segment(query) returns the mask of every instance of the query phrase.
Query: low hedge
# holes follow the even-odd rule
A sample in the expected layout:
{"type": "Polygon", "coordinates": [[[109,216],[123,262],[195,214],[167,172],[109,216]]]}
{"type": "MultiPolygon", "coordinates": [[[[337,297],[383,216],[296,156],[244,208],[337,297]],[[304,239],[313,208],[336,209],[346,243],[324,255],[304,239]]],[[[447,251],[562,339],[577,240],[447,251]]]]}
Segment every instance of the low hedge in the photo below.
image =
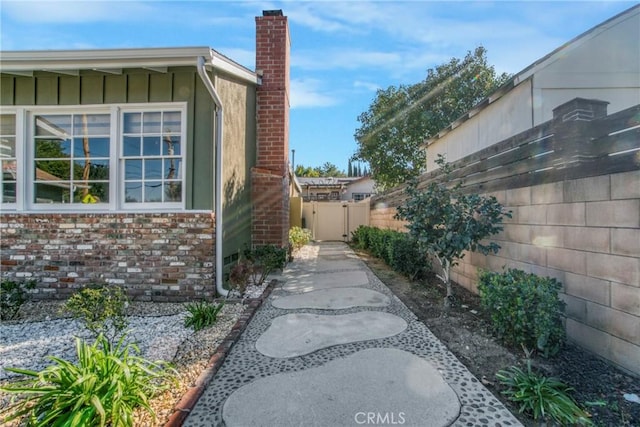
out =
{"type": "Polygon", "coordinates": [[[431,266],[426,256],[426,253],[421,250],[416,240],[411,237],[406,233],[398,232],[398,231],[367,226],[361,226],[352,233],[352,243],[357,247],[368,251],[374,256],[383,260],[392,268],[396,271],[404,275],[412,280],[423,278],[431,271],[431,266]]]}

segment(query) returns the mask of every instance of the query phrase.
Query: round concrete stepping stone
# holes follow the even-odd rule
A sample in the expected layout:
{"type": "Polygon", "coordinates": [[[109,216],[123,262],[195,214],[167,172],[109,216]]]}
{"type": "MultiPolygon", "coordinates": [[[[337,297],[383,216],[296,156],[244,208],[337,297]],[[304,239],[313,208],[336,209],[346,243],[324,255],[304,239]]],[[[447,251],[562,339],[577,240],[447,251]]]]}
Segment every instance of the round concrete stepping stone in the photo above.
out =
{"type": "Polygon", "coordinates": [[[273,298],[272,305],[277,308],[290,309],[310,308],[315,309],[344,309],[354,307],[384,307],[390,305],[390,299],[385,295],[379,292],[363,288],[356,288],[351,287],[347,288],[323,289],[299,294],[273,298]]]}
{"type": "Polygon", "coordinates": [[[394,425],[439,427],[450,425],[459,415],[460,403],[456,394],[432,365],[425,360],[405,351],[394,349],[366,349],[345,358],[333,360],[322,366],[303,371],[279,374],[257,380],[238,389],[224,403],[222,415],[226,426],[283,426],[287,425],[322,426],[394,425]]]}
{"type": "Polygon", "coordinates": [[[362,263],[359,259],[343,257],[341,256],[335,259],[325,259],[319,258],[312,261],[299,262],[295,262],[288,266],[287,265],[287,270],[292,271],[304,271],[318,273],[340,270],[355,270],[364,268],[362,263]]]}
{"type": "Polygon", "coordinates": [[[286,282],[281,289],[291,292],[308,292],[323,289],[360,286],[369,284],[368,278],[365,271],[346,271],[341,272],[318,274],[304,274],[286,273],[286,282]]]}
{"type": "Polygon", "coordinates": [[[270,326],[259,338],[256,342],[256,349],[261,353],[267,356],[277,358],[288,358],[308,354],[320,349],[340,344],[383,338],[398,334],[408,327],[405,320],[388,312],[366,311],[342,315],[320,315],[304,313],[294,313],[275,318],[270,326]]]}

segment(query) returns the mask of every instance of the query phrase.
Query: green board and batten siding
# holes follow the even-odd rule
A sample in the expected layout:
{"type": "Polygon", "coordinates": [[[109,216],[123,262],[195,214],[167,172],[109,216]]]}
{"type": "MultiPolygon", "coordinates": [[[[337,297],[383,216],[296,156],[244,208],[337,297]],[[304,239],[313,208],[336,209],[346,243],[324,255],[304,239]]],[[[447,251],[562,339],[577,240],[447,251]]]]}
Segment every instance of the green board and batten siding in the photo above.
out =
{"type": "MultiPolygon", "coordinates": [[[[215,150],[213,139],[213,123],[214,105],[204,85],[198,76],[195,67],[173,67],[162,73],[139,69],[126,69],[120,74],[111,74],[94,71],[81,71],[78,76],[73,76],[43,72],[35,72],[33,77],[2,75],[0,83],[0,101],[2,105],[30,106],[35,105],[88,105],[161,102],[187,102],[187,111],[186,206],[187,210],[214,210],[215,150]]],[[[212,76],[213,80],[222,99],[225,110],[225,177],[224,194],[225,220],[224,257],[236,253],[251,240],[250,170],[255,164],[256,149],[255,108],[255,86],[223,76],[212,76]]]]}

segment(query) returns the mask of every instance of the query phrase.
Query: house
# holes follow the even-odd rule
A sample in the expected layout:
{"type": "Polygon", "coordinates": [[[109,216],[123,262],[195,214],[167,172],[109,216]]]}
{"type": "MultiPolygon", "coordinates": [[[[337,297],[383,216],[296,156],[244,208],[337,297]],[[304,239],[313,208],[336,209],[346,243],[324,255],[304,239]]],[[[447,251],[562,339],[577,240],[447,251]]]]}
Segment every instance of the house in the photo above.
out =
{"type": "Polygon", "coordinates": [[[369,176],[363,177],[297,177],[301,189],[302,196],[304,201],[348,201],[350,200],[359,201],[371,196],[374,192],[374,188],[375,184],[369,176]]]}
{"type": "Polygon", "coordinates": [[[101,281],[124,285],[131,297],[149,300],[179,300],[227,293],[222,287],[224,266],[235,262],[244,246],[267,244],[286,245],[288,228],[288,150],[289,66],[290,44],[287,19],[280,11],[266,11],[256,19],[256,72],[248,69],[209,47],[0,52],[0,157],[2,176],[0,196],[1,268],[3,277],[32,278],[38,282],[36,297],[62,298],[80,286],[101,281]]]}
{"type": "Polygon", "coordinates": [[[552,119],[554,108],[577,97],[607,101],[610,114],[640,103],[640,50],[637,43],[640,38],[640,5],[637,5],[578,36],[513,76],[508,82],[438,134],[424,143],[427,153],[427,172],[436,169],[435,159],[441,153],[451,162],[552,119]]]}

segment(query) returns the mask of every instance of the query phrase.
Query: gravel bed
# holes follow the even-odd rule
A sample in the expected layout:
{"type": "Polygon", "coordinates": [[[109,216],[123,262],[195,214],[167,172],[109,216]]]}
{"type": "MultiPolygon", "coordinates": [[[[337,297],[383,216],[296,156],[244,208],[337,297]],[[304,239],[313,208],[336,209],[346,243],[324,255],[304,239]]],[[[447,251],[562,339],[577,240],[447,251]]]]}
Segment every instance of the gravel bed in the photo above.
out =
{"type": "MultiPolygon", "coordinates": [[[[228,302],[221,311],[215,325],[197,332],[184,327],[185,307],[180,303],[164,303],[132,302],[128,308],[129,320],[128,339],[136,342],[141,351],[141,355],[147,359],[170,361],[179,373],[178,384],[152,401],[151,405],[158,417],[154,422],[145,411],[137,411],[135,425],[162,426],[171,414],[174,406],[206,367],[209,359],[230,331],[246,307],[240,302],[228,302]]],[[[45,357],[54,356],[76,361],[74,337],[91,338],[78,321],[68,317],[60,309],[63,302],[55,301],[28,302],[22,307],[15,320],[0,323],[0,384],[15,380],[15,375],[6,371],[5,367],[17,367],[39,371],[51,363],[45,357]]],[[[0,393],[0,408],[7,407],[10,398],[8,394],[0,393]]],[[[1,425],[18,426],[18,421],[1,425]]],[[[255,294],[263,289],[253,289],[255,294]]]]}

